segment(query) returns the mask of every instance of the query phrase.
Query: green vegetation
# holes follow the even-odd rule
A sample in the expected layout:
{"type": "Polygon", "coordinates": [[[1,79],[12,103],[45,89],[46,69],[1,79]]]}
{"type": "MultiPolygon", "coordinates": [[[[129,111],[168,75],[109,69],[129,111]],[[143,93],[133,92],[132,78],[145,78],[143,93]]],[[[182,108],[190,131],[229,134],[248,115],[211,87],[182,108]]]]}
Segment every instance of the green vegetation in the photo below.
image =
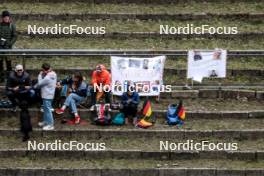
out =
{"type": "Polygon", "coordinates": [[[161,20],[157,21],[147,20],[149,21],[141,20],[125,20],[127,21],[121,20],[84,20],[86,21],[78,20],[69,20],[65,21],[59,20],[54,21],[24,20],[16,20],[17,28],[20,31],[27,31],[28,25],[40,27],[53,26],[56,24],[61,24],[61,26],[66,26],[75,25],[84,27],[91,26],[96,26],[100,27],[102,26],[106,28],[106,32],[160,32],[160,25],[167,25],[171,27],[183,27],[189,24],[193,24],[193,26],[199,27],[203,25],[208,25],[216,27],[237,27],[239,32],[264,32],[263,26],[264,24],[263,20],[242,20],[238,19],[236,20],[220,18],[213,18],[215,19],[205,20],[161,20]]]}
{"type": "Polygon", "coordinates": [[[146,5],[128,4],[124,3],[118,4],[97,4],[72,2],[64,3],[21,3],[2,3],[0,6],[1,9],[8,9],[14,12],[19,13],[26,13],[24,14],[33,13],[48,13],[52,14],[71,13],[143,13],[166,13],[170,14],[179,13],[197,12],[199,13],[203,12],[220,13],[234,13],[241,12],[245,13],[252,12],[256,13],[259,12],[263,12],[264,6],[263,2],[253,2],[249,1],[245,2],[238,2],[240,3],[233,2],[226,5],[226,2],[221,2],[194,2],[182,3],[175,5],[168,4],[166,5],[156,5],[150,4],[146,5]]]}
{"type": "MultiPolygon", "coordinates": [[[[142,137],[134,138],[122,136],[109,138],[103,137],[97,140],[87,139],[87,136],[81,136],[69,137],[65,136],[63,139],[59,139],[56,137],[47,136],[42,138],[35,137],[34,134],[30,141],[36,141],[37,143],[42,142],[44,143],[53,142],[56,140],[61,140],[62,142],[77,141],[81,143],[106,143],[106,150],[121,150],[125,149],[130,150],[153,151],[159,151],[160,147],[160,141],[167,141],[171,143],[176,143],[185,142],[188,140],[179,139],[170,139],[157,137],[149,138],[142,137]]],[[[206,138],[198,138],[190,139],[189,140],[193,140],[194,143],[204,141],[208,141],[212,143],[238,143],[238,150],[240,151],[247,150],[245,151],[252,150],[264,150],[264,141],[260,139],[258,140],[244,140],[240,141],[232,139],[228,139],[206,138]]],[[[8,137],[0,136],[1,143],[0,144],[0,149],[27,149],[27,143],[20,143],[20,137],[13,137],[15,136],[8,137]]]]}
{"type": "Polygon", "coordinates": [[[162,49],[209,49],[220,48],[232,50],[233,49],[247,50],[254,49],[264,49],[264,43],[262,38],[256,38],[244,39],[242,38],[226,40],[228,39],[216,39],[212,40],[208,39],[185,39],[181,40],[161,38],[157,39],[138,39],[130,38],[126,39],[92,38],[73,38],[69,37],[61,38],[41,38],[33,37],[35,38],[25,37],[20,37],[16,44],[16,47],[21,48],[60,48],[71,49],[76,48],[81,49],[85,48],[90,49],[151,49],[155,50],[162,49]]]}
{"type": "Polygon", "coordinates": [[[168,161],[160,160],[139,160],[131,159],[127,160],[123,159],[118,160],[108,159],[101,159],[97,160],[91,159],[72,159],[52,158],[42,156],[44,157],[34,157],[30,158],[26,157],[2,158],[0,160],[0,166],[6,168],[29,168],[27,167],[43,168],[44,165],[48,169],[57,169],[61,168],[68,169],[84,168],[101,169],[132,169],[155,168],[180,168],[184,167],[197,168],[197,167],[204,168],[222,168],[237,169],[260,168],[264,167],[263,161],[256,162],[254,161],[243,161],[221,160],[201,160],[203,159],[195,160],[172,160],[168,161]]]}

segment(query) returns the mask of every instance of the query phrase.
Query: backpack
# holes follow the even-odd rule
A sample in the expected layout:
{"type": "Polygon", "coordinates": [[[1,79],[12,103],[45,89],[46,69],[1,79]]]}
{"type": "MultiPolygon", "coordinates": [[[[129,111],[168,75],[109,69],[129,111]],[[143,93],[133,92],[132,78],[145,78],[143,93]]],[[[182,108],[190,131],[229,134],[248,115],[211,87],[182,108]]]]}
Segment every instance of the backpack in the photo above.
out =
{"type": "Polygon", "coordinates": [[[179,105],[174,104],[170,104],[168,107],[166,119],[168,125],[183,125],[184,123],[185,115],[185,111],[182,105],[182,102],[180,102],[179,105]]]}
{"type": "Polygon", "coordinates": [[[5,101],[7,100],[0,100],[0,108],[12,108],[13,106],[13,105],[9,100],[5,101]]]}
{"type": "Polygon", "coordinates": [[[95,105],[96,107],[96,117],[94,119],[94,123],[98,125],[110,125],[111,123],[111,116],[109,110],[110,107],[109,106],[102,103],[101,104],[97,104],[95,105]]]}
{"type": "Polygon", "coordinates": [[[124,113],[118,113],[114,118],[112,121],[112,124],[117,125],[124,125],[125,123],[125,117],[124,113]]]}

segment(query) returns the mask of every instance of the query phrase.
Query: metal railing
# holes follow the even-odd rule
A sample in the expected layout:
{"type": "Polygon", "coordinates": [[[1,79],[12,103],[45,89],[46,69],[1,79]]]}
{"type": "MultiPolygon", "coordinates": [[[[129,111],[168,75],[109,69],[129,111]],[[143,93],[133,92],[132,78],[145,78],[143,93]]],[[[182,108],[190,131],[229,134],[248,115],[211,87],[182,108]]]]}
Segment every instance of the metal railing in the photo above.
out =
{"type": "MultiPolygon", "coordinates": [[[[160,55],[171,56],[187,56],[188,52],[188,50],[110,50],[112,49],[106,50],[100,50],[78,49],[8,49],[0,50],[0,56],[4,56],[2,55],[9,56],[156,56],[160,55]]],[[[228,50],[227,55],[230,56],[235,56],[239,57],[248,56],[253,56],[257,57],[260,56],[264,56],[264,50],[228,50]]]]}

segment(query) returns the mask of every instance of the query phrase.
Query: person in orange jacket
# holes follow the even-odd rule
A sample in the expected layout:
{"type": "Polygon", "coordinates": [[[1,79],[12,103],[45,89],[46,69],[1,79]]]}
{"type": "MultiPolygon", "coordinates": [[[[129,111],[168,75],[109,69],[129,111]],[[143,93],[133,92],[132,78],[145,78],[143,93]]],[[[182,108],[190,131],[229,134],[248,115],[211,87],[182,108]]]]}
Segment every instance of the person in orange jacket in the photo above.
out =
{"type": "Polygon", "coordinates": [[[92,105],[91,109],[93,109],[95,104],[96,104],[97,95],[98,93],[103,94],[104,94],[105,98],[105,102],[106,104],[110,104],[111,102],[111,88],[110,90],[111,82],[111,75],[107,70],[104,65],[101,64],[96,66],[96,70],[92,73],[91,85],[92,83],[91,93],[92,105]]]}

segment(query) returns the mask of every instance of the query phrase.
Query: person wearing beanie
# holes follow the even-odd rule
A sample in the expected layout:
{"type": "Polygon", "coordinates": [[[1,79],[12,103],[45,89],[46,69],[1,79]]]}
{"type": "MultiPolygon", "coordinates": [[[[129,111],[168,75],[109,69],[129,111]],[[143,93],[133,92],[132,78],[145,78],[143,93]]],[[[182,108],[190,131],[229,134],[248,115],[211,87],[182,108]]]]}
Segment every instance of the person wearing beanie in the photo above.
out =
{"type": "MultiPolygon", "coordinates": [[[[17,36],[16,27],[14,23],[12,23],[10,12],[5,10],[5,11],[2,12],[2,14],[0,22],[0,49],[12,49],[12,48],[15,43],[17,39],[17,36]]],[[[12,65],[10,57],[1,56],[0,61],[0,82],[3,82],[5,78],[4,69],[4,60],[6,64],[6,69],[9,73],[12,69],[12,65]]]]}

